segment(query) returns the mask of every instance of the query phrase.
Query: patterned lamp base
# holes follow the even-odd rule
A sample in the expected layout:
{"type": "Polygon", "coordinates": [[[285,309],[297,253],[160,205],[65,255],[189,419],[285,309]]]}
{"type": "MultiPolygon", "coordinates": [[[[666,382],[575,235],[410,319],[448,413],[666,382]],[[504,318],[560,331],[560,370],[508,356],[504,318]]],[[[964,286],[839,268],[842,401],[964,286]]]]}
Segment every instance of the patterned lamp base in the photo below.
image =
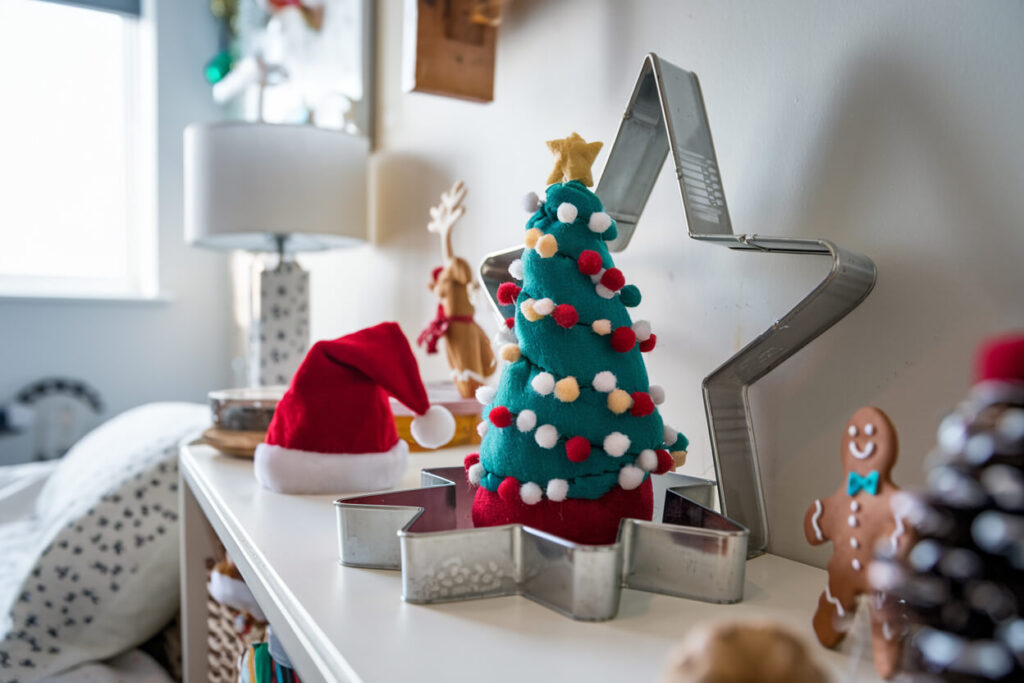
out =
{"type": "Polygon", "coordinates": [[[264,268],[254,280],[253,303],[254,320],[250,329],[249,346],[249,382],[251,386],[287,385],[307,352],[309,344],[309,274],[296,261],[281,261],[275,268],[264,268]]]}

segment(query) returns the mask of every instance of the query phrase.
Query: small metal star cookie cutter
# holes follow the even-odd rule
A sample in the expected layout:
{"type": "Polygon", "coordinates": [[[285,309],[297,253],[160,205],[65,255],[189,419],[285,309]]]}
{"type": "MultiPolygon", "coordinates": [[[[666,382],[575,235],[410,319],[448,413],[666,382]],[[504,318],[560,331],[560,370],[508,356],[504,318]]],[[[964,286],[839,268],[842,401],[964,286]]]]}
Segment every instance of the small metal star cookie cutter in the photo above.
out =
{"type": "MultiPolygon", "coordinates": [[[[716,472],[721,511],[750,530],[750,555],[762,554],[767,548],[769,532],[752,422],[747,396],[748,388],[852,311],[870,292],[876,280],[876,268],[870,258],[823,239],[776,237],[733,233],[698,77],[651,54],[646,58],[596,191],[618,228],[618,238],[609,244],[610,251],[622,251],[630,240],[657,179],[670,152],[678,181],[690,238],[738,250],[828,256],[833,263],[826,277],[786,314],[704,379],[703,394],[716,472]]],[[[507,267],[522,254],[522,246],[487,256],[481,266],[481,277],[488,295],[503,320],[515,311],[496,302],[498,285],[511,280],[507,267]]]]}
{"type": "Polygon", "coordinates": [[[748,530],[710,509],[714,482],[672,473],[652,476],[658,523],[631,519],[622,520],[617,541],[609,545],[583,545],[519,524],[474,528],[471,517],[474,492],[461,467],[423,469],[420,488],[343,498],[335,502],[338,522],[340,562],[345,566],[401,570],[404,601],[427,604],[519,594],[571,618],[587,621],[604,621],[616,616],[622,587],[720,603],[739,602],[743,596],[748,530]]]}

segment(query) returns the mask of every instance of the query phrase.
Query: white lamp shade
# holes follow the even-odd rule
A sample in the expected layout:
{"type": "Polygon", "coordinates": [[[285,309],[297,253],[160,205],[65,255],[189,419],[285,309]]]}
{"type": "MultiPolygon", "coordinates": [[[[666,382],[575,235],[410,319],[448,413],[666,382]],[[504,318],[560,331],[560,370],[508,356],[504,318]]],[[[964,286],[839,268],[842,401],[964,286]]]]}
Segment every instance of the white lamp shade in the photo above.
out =
{"type": "Polygon", "coordinates": [[[368,140],[337,131],[320,129],[313,126],[236,122],[188,125],[184,134],[184,169],[185,234],[187,243],[211,248],[256,251],[277,251],[277,236],[286,236],[288,251],[311,251],[349,246],[367,239],[367,163],[369,152],[368,140]]]}

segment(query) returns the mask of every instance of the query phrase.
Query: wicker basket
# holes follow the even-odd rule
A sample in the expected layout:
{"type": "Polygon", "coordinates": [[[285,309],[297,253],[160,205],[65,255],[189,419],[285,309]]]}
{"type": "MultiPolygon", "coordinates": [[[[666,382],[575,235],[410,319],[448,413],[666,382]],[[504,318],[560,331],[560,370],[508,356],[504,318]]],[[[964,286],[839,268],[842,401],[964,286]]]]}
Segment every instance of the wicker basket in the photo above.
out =
{"type": "Polygon", "coordinates": [[[209,676],[210,683],[237,683],[239,676],[238,666],[240,657],[250,645],[264,641],[266,637],[267,624],[256,620],[250,615],[219,603],[208,595],[207,604],[208,639],[207,643],[209,676]]]}

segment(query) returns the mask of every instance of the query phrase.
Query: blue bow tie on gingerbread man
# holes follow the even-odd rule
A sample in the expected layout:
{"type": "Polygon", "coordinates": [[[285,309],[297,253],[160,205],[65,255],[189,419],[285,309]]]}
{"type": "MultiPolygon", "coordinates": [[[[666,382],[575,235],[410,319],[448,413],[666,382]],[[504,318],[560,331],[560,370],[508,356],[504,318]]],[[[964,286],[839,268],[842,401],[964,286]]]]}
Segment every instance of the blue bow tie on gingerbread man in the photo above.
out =
{"type": "Polygon", "coordinates": [[[879,472],[873,469],[868,475],[863,476],[856,472],[850,472],[848,476],[847,487],[847,494],[851,496],[856,495],[861,489],[870,495],[877,495],[879,480],[879,472]]]}

